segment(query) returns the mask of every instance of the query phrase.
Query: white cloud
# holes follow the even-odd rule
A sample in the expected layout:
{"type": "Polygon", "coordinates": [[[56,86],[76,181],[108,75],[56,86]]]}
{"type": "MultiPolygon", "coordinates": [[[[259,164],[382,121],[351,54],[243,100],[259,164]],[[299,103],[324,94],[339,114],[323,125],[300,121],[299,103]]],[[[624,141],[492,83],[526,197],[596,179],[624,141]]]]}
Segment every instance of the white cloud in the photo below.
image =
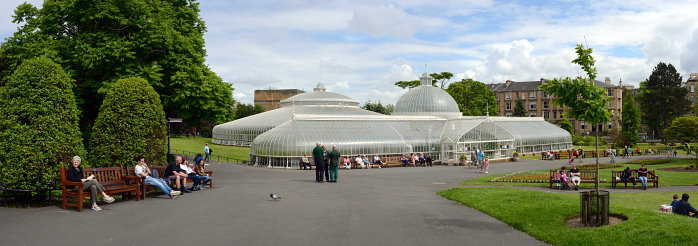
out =
{"type": "Polygon", "coordinates": [[[693,31],[692,38],[685,46],[682,52],[680,59],[680,64],[681,70],[686,74],[683,74],[684,79],[687,79],[691,73],[698,72],[698,29],[693,31]]]}
{"type": "Polygon", "coordinates": [[[349,94],[349,91],[348,91],[350,87],[348,82],[344,81],[340,82],[337,82],[326,86],[327,90],[327,91],[336,92],[342,94],[349,94]]]}

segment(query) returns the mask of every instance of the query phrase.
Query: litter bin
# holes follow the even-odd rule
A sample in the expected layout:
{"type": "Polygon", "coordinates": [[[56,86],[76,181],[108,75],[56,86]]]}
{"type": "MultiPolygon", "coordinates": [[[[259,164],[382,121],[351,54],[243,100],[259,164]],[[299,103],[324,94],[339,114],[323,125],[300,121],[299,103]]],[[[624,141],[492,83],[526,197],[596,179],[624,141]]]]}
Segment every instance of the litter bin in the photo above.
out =
{"type": "Polygon", "coordinates": [[[596,191],[590,191],[580,192],[581,208],[581,215],[582,223],[586,226],[600,226],[609,224],[609,204],[610,192],[602,190],[597,193],[596,191]]]}

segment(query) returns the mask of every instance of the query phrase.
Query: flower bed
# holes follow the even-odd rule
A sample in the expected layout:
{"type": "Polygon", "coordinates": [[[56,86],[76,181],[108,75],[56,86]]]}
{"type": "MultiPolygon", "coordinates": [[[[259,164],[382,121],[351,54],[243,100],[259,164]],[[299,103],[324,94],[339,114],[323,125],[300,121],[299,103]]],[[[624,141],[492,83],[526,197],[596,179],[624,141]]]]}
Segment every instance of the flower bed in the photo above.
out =
{"type": "Polygon", "coordinates": [[[493,178],[490,182],[503,182],[524,183],[548,183],[550,179],[550,175],[546,173],[521,172],[520,172],[514,173],[503,176],[493,178]]]}

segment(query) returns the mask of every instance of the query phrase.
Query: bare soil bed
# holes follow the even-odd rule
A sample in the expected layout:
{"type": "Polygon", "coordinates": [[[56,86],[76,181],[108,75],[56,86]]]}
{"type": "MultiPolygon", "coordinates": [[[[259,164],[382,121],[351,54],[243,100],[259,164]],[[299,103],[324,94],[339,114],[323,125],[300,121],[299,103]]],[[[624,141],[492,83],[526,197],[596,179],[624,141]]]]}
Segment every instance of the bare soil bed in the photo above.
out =
{"type": "MultiPolygon", "coordinates": [[[[586,225],[582,224],[581,217],[580,215],[573,215],[575,216],[568,217],[565,221],[565,222],[568,227],[577,228],[591,228],[588,226],[584,226],[586,225]]],[[[618,224],[622,222],[627,220],[627,217],[617,214],[610,214],[609,217],[609,226],[612,225],[618,224]]]]}

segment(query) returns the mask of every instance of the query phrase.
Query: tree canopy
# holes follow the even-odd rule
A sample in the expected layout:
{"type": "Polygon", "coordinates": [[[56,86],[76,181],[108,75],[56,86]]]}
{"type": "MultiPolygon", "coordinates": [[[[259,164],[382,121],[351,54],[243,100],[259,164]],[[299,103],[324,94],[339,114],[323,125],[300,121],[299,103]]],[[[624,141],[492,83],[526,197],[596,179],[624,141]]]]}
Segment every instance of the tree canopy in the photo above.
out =
{"type": "Polygon", "coordinates": [[[638,99],[640,103],[640,108],[643,113],[644,121],[651,130],[661,133],[660,130],[668,127],[675,118],[684,115],[690,111],[690,101],[686,98],[688,91],[685,87],[682,87],[682,78],[673,65],[660,62],[654,69],[652,73],[646,81],[642,82],[639,89],[640,93],[638,99]]]}
{"type": "MultiPolygon", "coordinates": [[[[435,80],[432,80],[432,85],[436,86],[440,86],[443,90],[453,76],[453,74],[449,72],[442,72],[440,73],[431,73],[430,76],[435,80]]],[[[420,85],[420,80],[413,80],[409,81],[399,81],[394,84],[399,87],[404,89],[406,88],[410,89],[416,87],[420,85]]]]}
{"type": "Polygon", "coordinates": [[[489,115],[497,115],[497,102],[494,94],[484,83],[470,79],[463,79],[463,80],[449,84],[446,91],[454,98],[464,116],[483,116],[487,114],[489,106],[489,115]]]}
{"type": "Polygon", "coordinates": [[[90,159],[95,166],[106,167],[130,164],[134,158],[140,155],[144,157],[148,163],[153,163],[157,165],[166,164],[166,119],[158,94],[144,79],[132,77],[118,80],[107,94],[101,107],[99,115],[94,125],[90,142],[90,159]]]}
{"type": "Polygon", "coordinates": [[[623,145],[634,146],[641,140],[638,134],[640,130],[640,112],[638,108],[635,103],[634,96],[631,95],[631,93],[627,93],[627,97],[623,97],[622,113],[621,126],[621,141],[623,145]]]}
{"type": "Polygon", "coordinates": [[[567,131],[571,134],[573,134],[572,129],[573,131],[573,127],[572,125],[568,119],[563,118],[563,119],[558,122],[558,126],[563,129],[567,131]]]}
{"type": "Polygon", "coordinates": [[[670,126],[664,130],[664,135],[666,139],[677,140],[683,143],[688,143],[695,142],[698,138],[698,117],[694,116],[682,116],[684,117],[679,117],[672,121],[670,126]]]}
{"type": "Polygon", "coordinates": [[[80,117],[83,129],[89,129],[96,118],[104,96],[118,79],[134,76],[144,78],[162,98],[163,106],[168,116],[183,118],[189,125],[200,126],[203,121],[225,122],[232,117],[232,85],[223,81],[204,64],[205,53],[203,35],[206,30],[204,22],[199,16],[199,4],[189,0],[119,0],[89,1],[56,0],[44,2],[41,8],[25,3],[18,6],[12,21],[20,26],[12,37],[7,38],[0,49],[0,72],[3,77],[13,71],[22,60],[40,55],[48,57],[62,66],[76,85],[74,90],[81,113],[80,117]]]}
{"type": "Polygon", "coordinates": [[[524,102],[522,99],[518,99],[516,102],[513,113],[514,118],[515,117],[527,117],[527,112],[525,108],[524,102]]]}
{"type": "Polygon", "coordinates": [[[368,101],[364,103],[364,104],[361,108],[382,114],[388,115],[392,113],[394,109],[394,105],[390,104],[385,105],[385,106],[379,101],[374,103],[370,101],[368,101]]]}
{"type": "Polygon", "coordinates": [[[59,179],[59,166],[67,167],[72,161],[72,157],[76,155],[83,157],[83,165],[90,165],[85,159],[85,152],[78,126],[78,112],[72,91],[73,83],[59,65],[44,57],[25,60],[9,77],[5,84],[0,88],[0,143],[0,183],[7,188],[29,189],[46,188],[45,183],[59,179]]]}
{"type": "Polygon", "coordinates": [[[255,105],[249,104],[245,104],[241,103],[237,105],[237,110],[235,111],[234,118],[235,120],[239,119],[253,115],[260,113],[265,112],[265,108],[260,105],[256,104],[255,105]]]}

